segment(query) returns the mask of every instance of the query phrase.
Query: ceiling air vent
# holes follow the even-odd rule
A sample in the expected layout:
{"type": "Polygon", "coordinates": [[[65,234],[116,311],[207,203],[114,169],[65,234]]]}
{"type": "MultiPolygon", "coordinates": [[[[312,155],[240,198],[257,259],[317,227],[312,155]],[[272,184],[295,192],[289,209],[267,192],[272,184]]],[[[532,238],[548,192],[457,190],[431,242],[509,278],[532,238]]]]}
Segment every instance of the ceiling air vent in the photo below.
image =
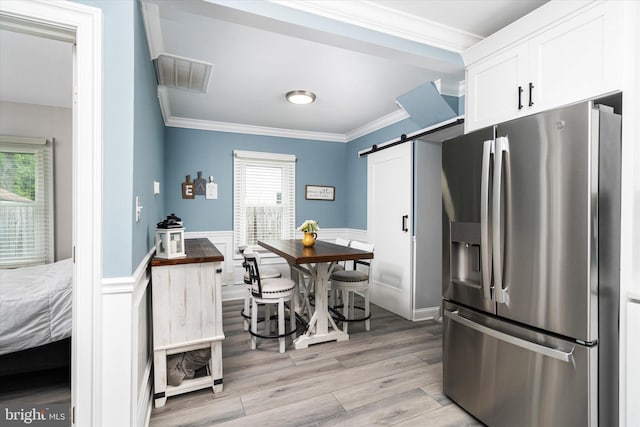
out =
{"type": "Polygon", "coordinates": [[[213,66],[207,63],[165,54],[160,54],[154,61],[158,83],[160,85],[193,91],[202,92],[206,92],[211,71],[213,66]]]}

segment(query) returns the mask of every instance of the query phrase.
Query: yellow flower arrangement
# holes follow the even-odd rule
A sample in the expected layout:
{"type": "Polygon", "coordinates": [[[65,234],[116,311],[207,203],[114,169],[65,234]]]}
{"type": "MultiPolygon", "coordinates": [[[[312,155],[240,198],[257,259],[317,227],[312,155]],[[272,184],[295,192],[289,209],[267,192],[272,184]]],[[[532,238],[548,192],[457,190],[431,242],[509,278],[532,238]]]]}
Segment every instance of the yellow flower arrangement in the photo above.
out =
{"type": "Polygon", "coordinates": [[[307,232],[310,233],[314,233],[318,231],[319,229],[318,223],[314,220],[306,220],[303,224],[298,227],[297,231],[307,232]]]}

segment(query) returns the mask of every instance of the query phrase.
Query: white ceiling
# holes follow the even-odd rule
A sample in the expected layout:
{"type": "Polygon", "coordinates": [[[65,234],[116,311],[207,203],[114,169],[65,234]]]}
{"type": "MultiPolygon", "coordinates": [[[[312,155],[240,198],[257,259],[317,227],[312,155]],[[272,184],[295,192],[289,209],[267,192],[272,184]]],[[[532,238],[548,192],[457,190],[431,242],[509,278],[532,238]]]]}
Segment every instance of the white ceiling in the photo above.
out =
{"type": "Polygon", "coordinates": [[[63,42],[5,30],[0,30],[0,101],[23,103],[70,108],[72,99],[72,44],[63,42]]]}
{"type": "MultiPolygon", "coordinates": [[[[440,79],[450,82],[464,80],[464,68],[458,53],[541,5],[546,0],[439,0],[317,1],[275,0],[270,2],[218,0],[143,0],[142,4],[151,55],[167,54],[210,63],[213,67],[207,93],[200,93],[165,87],[158,91],[167,125],[338,141],[345,141],[407,116],[395,102],[396,98],[425,82],[440,79]],[[297,89],[311,90],[318,96],[316,102],[305,107],[286,103],[284,93],[297,89]]],[[[0,100],[70,107],[71,66],[70,44],[4,31],[0,32],[0,100]]]]}

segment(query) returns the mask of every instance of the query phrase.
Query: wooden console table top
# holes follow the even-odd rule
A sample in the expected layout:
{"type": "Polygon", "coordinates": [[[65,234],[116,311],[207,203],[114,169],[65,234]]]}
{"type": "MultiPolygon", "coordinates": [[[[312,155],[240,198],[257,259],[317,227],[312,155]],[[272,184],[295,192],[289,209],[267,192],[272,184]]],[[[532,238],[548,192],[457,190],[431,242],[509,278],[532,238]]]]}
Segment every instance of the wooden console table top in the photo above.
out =
{"type": "Polygon", "coordinates": [[[206,238],[196,238],[192,239],[185,239],[185,249],[186,257],[169,259],[153,257],[151,264],[153,266],[161,266],[185,264],[198,263],[215,262],[224,261],[224,257],[220,251],[206,238]]]}

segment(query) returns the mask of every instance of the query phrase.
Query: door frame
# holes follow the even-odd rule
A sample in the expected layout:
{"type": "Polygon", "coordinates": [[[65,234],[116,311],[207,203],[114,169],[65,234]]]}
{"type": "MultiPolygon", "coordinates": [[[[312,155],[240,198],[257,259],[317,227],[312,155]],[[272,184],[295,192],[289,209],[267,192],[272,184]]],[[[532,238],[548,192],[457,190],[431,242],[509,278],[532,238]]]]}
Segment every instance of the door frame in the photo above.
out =
{"type": "Polygon", "coordinates": [[[75,79],[73,110],[74,121],[73,126],[73,255],[74,260],[71,387],[72,401],[72,422],[77,425],[99,425],[100,416],[101,336],[101,295],[100,290],[102,275],[102,53],[103,34],[102,13],[100,9],[66,1],[60,2],[41,2],[33,0],[3,0],[0,4],[0,14],[5,17],[16,18],[27,23],[26,29],[32,27],[37,31],[75,31],[76,45],[73,68],[75,79]]]}

